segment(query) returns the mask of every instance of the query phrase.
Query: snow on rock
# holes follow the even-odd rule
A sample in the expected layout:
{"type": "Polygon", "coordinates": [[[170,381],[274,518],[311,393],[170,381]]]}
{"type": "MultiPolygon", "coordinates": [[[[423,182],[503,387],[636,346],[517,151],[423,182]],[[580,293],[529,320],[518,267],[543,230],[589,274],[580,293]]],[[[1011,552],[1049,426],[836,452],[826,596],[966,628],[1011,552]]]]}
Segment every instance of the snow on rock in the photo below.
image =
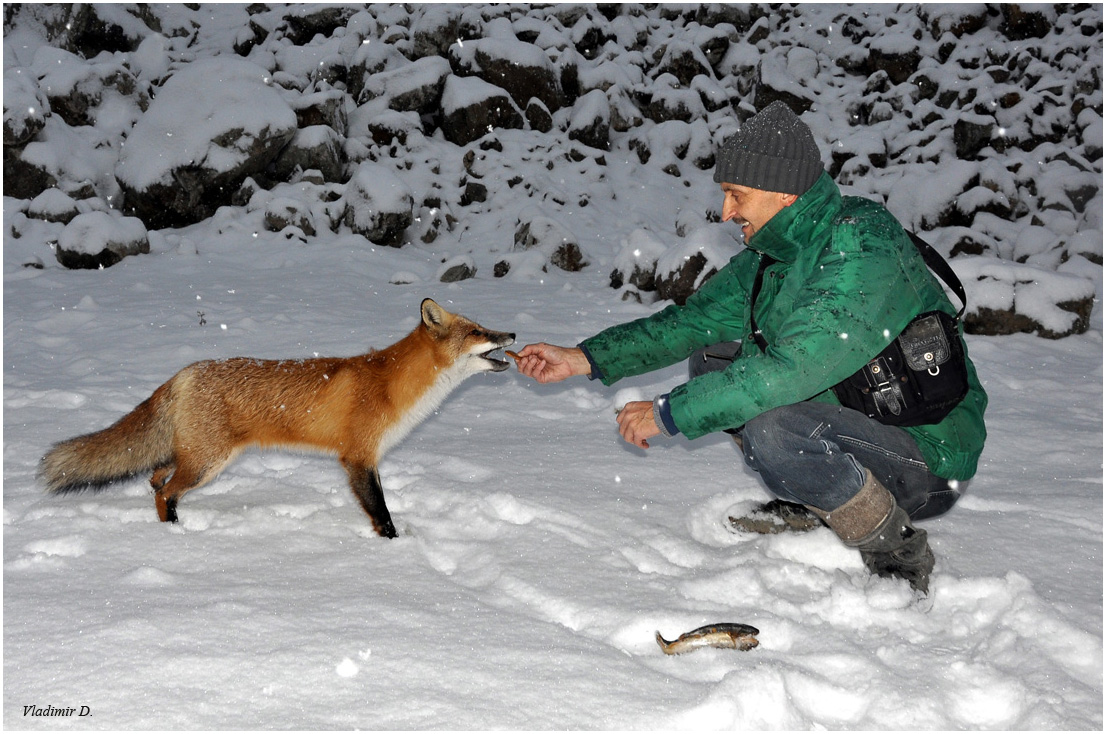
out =
{"type": "Polygon", "coordinates": [[[610,116],[610,105],[606,95],[603,91],[596,89],[580,97],[573,108],[568,128],[568,135],[570,139],[576,140],[586,145],[603,150],[609,150],[610,116]]]}
{"type": "Polygon", "coordinates": [[[655,291],[657,263],[667,249],[664,243],[647,230],[635,229],[626,239],[614,262],[614,268],[611,273],[611,287],[621,288],[626,284],[640,291],[655,291]]]}
{"type": "Polygon", "coordinates": [[[546,52],[534,44],[520,41],[512,37],[489,37],[455,45],[450,48],[451,57],[459,64],[486,81],[504,89],[510,94],[516,105],[522,109],[531,98],[537,98],[553,113],[564,105],[564,97],[554,68],[546,52]]]}
{"type": "Polygon", "coordinates": [[[735,242],[729,234],[714,226],[707,225],[696,229],[688,235],[681,246],[668,248],[658,260],[656,267],[656,290],[659,298],[682,304],[702,283],[726,264],[736,251],[735,242]]]}
{"type": "Polygon", "coordinates": [[[504,89],[477,77],[459,77],[451,75],[446,79],[441,100],[444,133],[447,140],[457,145],[466,145],[497,129],[506,128],[521,129],[524,123],[523,115],[504,89]]]}
{"type": "Polygon", "coordinates": [[[58,239],[55,249],[57,261],[67,268],[80,269],[97,269],[111,266],[127,256],[148,253],[150,249],[146,228],[140,219],[102,211],[93,211],[77,215],[68,223],[58,239]]]}
{"type": "Polygon", "coordinates": [[[544,214],[541,208],[530,206],[519,213],[518,220],[514,235],[514,251],[535,251],[543,253],[548,259],[549,263],[565,271],[572,272],[578,271],[587,265],[576,235],[563,223],[544,214]]]}
{"type": "Polygon", "coordinates": [[[361,164],[355,172],[346,188],[344,222],[350,229],[374,243],[394,247],[403,246],[405,231],[413,222],[413,201],[411,191],[403,180],[391,168],[377,164],[367,162],[361,164]]]}
{"type": "Polygon", "coordinates": [[[974,309],[965,319],[965,328],[975,332],[992,334],[1033,333],[1049,338],[1058,338],[1087,331],[1096,295],[1095,283],[1087,278],[1035,267],[1014,265],[991,259],[956,260],[958,278],[969,285],[974,309]],[[1058,294],[1064,294],[1063,300],[1057,301],[1058,294]]]}
{"type": "Polygon", "coordinates": [[[345,182],[347,175],[347,167],[344,153],[342,136],[328,125],[312,125],[298,128],[288,144],[276,157],[272,163],[272,173],[282,180],[292,180],[297,176],[308,170],[315,170],[328,182],[345,182]]]}
{"type": "Polygon", "coordinates": [[[449,62],[443,58],[435,56],[419,59],[406,66],[372,75],[366,80],[360,100],[363,103],[382,96],[386,97],[390,108],[401,112],[409,111],[428,113],[438,109],[446,79],[451,73],[449,62]]]}
{"type": "Polygon", "coordinates": [[[50,188],[40,194],[29,203],[26,210],[27,216],[52,222],[68,223],[80,213],[80,207],[74,199],[57,188],[50,188]]]}
{"type": "Polygon", "coordinates": [[[46,119],[51,113],[48,100],[30,70],[22,67],[9,68],[5,64],[4,77],[3,128],[3,146],[19,146],[29,141],[44,127],[46,119]]]}
{"type": "Polygon", "coordinates": [[[272,86],[269,72],[253,63],[232,57],[200,59],[179,70],[166,82],[124,142],[115,173],[125,193],[125,209],[158,228],[200,221],[212,215],[217,207],[231,202],[231,195],[247,177],[263,170],[296,132],[296,117],[290,106],[272,86]]]}
{"type": "Polygon", "coordinates": [[[451,258],[445,261],[438,270],[435,277],[436,280],[443,283],[453,283],[475,277],[477,273],[475,262],[472,257],[463,255],[451,258]]]}

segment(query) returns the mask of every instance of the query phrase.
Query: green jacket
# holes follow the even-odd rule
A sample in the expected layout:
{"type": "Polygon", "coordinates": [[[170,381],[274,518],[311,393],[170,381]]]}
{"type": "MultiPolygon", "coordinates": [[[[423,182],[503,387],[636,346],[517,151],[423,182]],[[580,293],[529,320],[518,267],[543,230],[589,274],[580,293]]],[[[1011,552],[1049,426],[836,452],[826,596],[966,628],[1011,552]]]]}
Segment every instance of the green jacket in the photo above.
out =
{"type": "MultiPolygon", "coordinates": [[[[770,409],[807,400],[839,404],[830,388],[856,371],[891,342],[916,315],[931,310],[957,312],[900,225],[883,206],[860,197],[845,197],[826,172],[791,206],[783,209],[749,240],[748,245],[681,306],[672,305],[651,316],[607,329],[581,343],[605,385],[686,360],[696,349],[720,342],[744,340],[740,355],[727,369],[699,376],[673,389],[667,397],[667,418],[690,439],[743,424],[770,409]],[[770,347],[763,352],[750,337],[749,294],[763,252],[778,261],[767,268],[756,304],[756,321],[770,347]]],[[[986,435],[983,416],[988,399],[968,358],[969,395],[940,423],[909,428],[933,474],[950,479],[968,479],[975,473],[986,435]]]]}

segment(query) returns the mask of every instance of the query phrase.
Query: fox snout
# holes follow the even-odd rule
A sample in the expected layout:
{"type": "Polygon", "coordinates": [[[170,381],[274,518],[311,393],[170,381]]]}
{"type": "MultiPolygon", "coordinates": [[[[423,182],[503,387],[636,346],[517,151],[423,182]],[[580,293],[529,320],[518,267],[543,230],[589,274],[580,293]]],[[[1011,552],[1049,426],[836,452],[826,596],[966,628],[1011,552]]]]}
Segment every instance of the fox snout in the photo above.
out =
{"type": "Polygon", "coordinates": [[[515,341],[516,336],[514,333],[488,332],[486,335],[491,343],[495,345],[494,347],[480,354],[480,355],[489,365],[488,370],[494,372],[498,372],[506,370],[510,367],[508,362],[491,356],[496,350],[512,345],[515,341]]]}

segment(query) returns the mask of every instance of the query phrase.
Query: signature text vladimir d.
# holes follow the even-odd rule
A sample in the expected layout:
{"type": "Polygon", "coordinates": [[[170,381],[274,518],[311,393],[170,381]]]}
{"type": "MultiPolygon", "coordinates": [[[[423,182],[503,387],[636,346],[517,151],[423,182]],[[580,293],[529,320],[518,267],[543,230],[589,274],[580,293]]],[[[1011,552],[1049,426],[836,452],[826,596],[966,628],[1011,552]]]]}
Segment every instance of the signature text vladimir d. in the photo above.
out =
{"type": "Polygon", "coordinates": [[[23,717],[70,717],[74,716],[85,717],[91,715],[91,710],[89,706],[71,707],[55,707],[51,705],[44,707],[32,705],[25,705],[23,708],[23,717]]]}

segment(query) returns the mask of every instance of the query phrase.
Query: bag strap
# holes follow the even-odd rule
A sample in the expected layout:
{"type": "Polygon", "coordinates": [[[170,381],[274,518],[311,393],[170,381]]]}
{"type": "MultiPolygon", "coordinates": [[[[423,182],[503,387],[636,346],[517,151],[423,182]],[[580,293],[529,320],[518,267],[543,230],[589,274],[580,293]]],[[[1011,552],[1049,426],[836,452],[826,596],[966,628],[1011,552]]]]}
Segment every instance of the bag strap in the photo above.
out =
{"type": "Polygon", "coordinates": [[[775,262],[775,259],[765,254],[761,253],[760,263],[751,289],[749,303],[749,311],[750,323],[752,331],[751,335],[762,351],[768,349],[768,344],[762,333],[756,323],[755,318],[753,313],[756,301],[761,289],[765,270],[769,266],[775,262]]]}
{"type": "Polygon", "coordinates": [[[947,262],[933,247],[913,232],[906,232],[929,268],[951,288],[962,304],[955,320],[960,320],[966,310],[967,300],[966,292],[961,282],[947,262]]]}
{"type": "MultiPolygon", "coordinates": [[[[967,302],[966,292],[961,282],[947,262],[931,245],[914,233],[907,231],[908,236],[922,257],[928,268],[932,271],[951,288],[962,304],[955,320],[960,320],[966,310],[967,302]]],[[[762,350],[766,350],[768,346],[767,342],[757,324],[753,313],[756,301],[762,286],[763,276],[767,267],[777,261],[773,258],[762,253],[759,267],[755,276],[750,295],[749,313],[753,339],[762,350]]]]}

